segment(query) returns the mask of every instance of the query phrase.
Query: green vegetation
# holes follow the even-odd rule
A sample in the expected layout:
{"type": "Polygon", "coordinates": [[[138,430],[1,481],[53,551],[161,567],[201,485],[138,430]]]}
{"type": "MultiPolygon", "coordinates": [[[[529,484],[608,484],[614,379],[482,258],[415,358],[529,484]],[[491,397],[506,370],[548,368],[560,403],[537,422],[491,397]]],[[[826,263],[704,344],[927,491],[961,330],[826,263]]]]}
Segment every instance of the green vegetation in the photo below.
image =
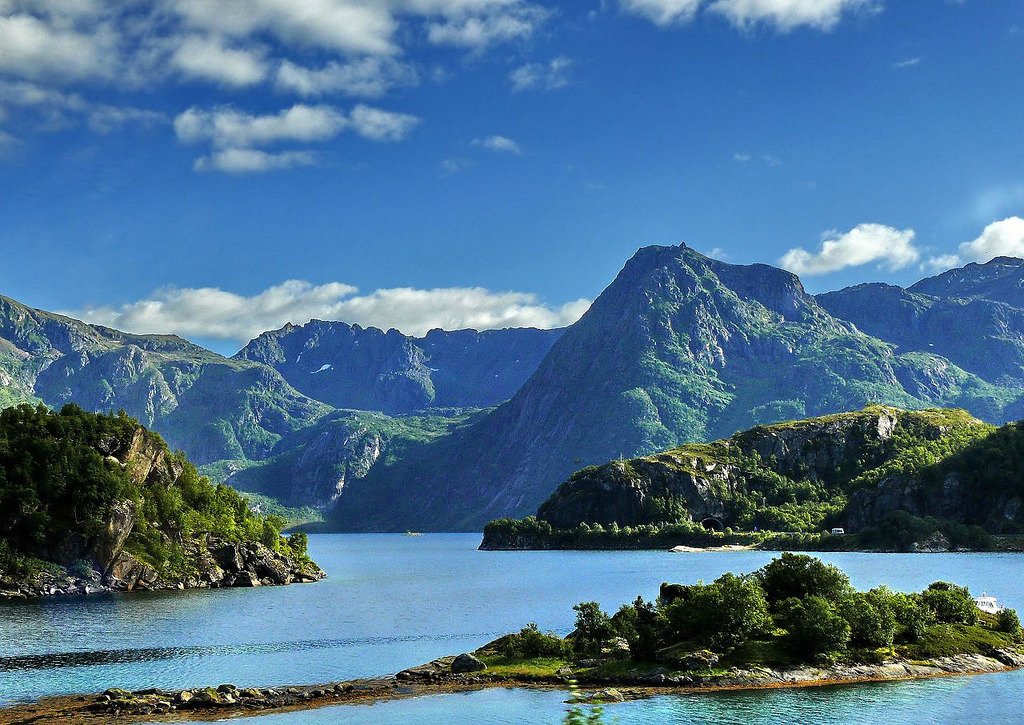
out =
{"type": "Polygon", "coordinates": [[[571,476],[538,510],[537,518],[492,520],[485,528],[484,548],[666,548],[679,545],[705,547],[732,544],[770,549],[815,550],[857,549],[910,550],[934,540],[944,549],[989,550],[997,547],[995,536],[1024,534],[1024,506],[1006,508],[1009,502],[1024,500],[1024,422],[996,427],[974,419],[964,411],[935,409],[908,411],[873,404],[861,411],[756,427],[713,443],[691,443],[656,455],[584,468],[571,476]],[[888,508],[866,506],[882,485],[909,492],[889,499],[888,508]],[[716,509],[715,521],[725,529],[710,531],[696,521],[708,507],[716,509]],[[847,529],[841,538],[827,533],[833,526],[847,529]],[[915,505],[917,514],[900,507],[915,505]]]}
{"type": "Polygon", "coordinates": [[[279,534],[284,521],[276,516],[260,516],[251,512],[249,502],[229,486],[211,484],[182,454],[169,451],[163,440],[123,413],[110,415],[92,414],[70,403],[55,413],[43,406],[20,405],[0,411],[0,571],[23,571],[37,560],[65,563],[69,550],[85,557],[94,543],[117,537],[111,522],[119,515],[131,517],[133,525],[123,548],[161,573],[180,573],[188,566],[182,544],[202,534],[210,534],[231,541],[259,541],[275,550],[305,559],[305,535],[283,539],[279,534]],[[162,475],[138,476],[130,450],[134,448],[150,453],[149,461],[162,454],[166,469],[177,473],[173,481],[162,475]],[[120,461],[113,453],[123,454],[120,461]]]}
{"type": "Polygon", "coordinates": [[[771,667],[784,669],[804,663],[876,664],[889,660],[917,661],[966,653],[991,655],[997,649],[1014,648],[1023,641],[1019,621],[1012,609],[993,616],[979,612],[967,588],[937,581],[921,593],[907,594],[880,587],[864,592],[855,591],[844,572],[807,555],[787,553],[747,576],[727,573],[712,582],[689,585],[662,585],[659,601],[653,604],[640,598],[609,616],[594,601],[576,605],[576,630],[565,639],[539,632],[535,624],[492,643],[479,652],[497,676],[550,676],[568,663],[576,673],[587,672],[610,677],[646,671],[720,673],[724,667],[771,667]]]}

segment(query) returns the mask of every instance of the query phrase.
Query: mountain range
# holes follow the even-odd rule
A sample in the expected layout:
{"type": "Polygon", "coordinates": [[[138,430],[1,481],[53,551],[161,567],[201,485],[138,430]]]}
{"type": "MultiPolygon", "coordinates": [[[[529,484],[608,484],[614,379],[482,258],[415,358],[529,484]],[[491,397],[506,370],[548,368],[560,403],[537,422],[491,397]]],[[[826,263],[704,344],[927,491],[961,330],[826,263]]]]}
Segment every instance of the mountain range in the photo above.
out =
{"type": "Polygon", "coordinates": [[[0,404],[34,399],[55,406],[71,400],[95,410],[124,409],[233,485],[273,496],[290,505],[313,504],[330,513],[329,525],[344,530],[478,530],[488,519],[529,514],[571,473],[587,465],[659,451],[688,442],[724,438],[753,425],[862,408],[873,401],[908,408],[955,405],[992,424],[1024,417],[1024,260],[1003,258],[946,272],[905,289],[872,283],[812,297],[794,274],[766,265],[734,265],[708,258],[683,245],[640,249],[579,321],[565,330],[433,331],[421,338],[336,322],[313,321],[263,333],[229,359],[172,336],[132,335],[39,311],[0,296],[0,404]]]}

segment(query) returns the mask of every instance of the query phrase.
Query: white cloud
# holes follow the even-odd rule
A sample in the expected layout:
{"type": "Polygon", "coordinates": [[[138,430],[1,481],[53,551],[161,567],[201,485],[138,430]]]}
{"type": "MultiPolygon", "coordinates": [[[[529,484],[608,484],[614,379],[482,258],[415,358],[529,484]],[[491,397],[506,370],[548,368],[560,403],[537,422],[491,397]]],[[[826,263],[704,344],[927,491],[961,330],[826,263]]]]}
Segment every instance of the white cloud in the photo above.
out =
{"type": "Polygon", "coordinates": [[[735,27],[746,30],[762,25],[770,26],[784,32],[803,26],[825,31],[831,30],[846,13],[859,10],[876,10],[881,7],[876,0],[620,0],[622,8],[627,12],[643,17],[660,26],[689,22],[703,9],[725,16],[735,27]]]}
{"type": "Polygon", "coordinates": [[[399,141],[404,139],[408,134],[421,120],[415,116],[408,114],[387,111],[360,104],[353,109],[350,115],[350,121],[356,132],[368,139],[379,141],[399,141]]]}
{"type": "Polygon", "coordinates": [[[946,254],[929,258],[922,266],[922,268],[929,268],[935,271],[944,271],[956,267],[961,266],[962,262],[957,254],[946,254]]]}
{"type": "Polygon", "coordinates": [[[130,332],[176,334],[186,337],[231,340],[243,343],[264,331],[278,328],[289,322],[299,324],[315,319],[336,320],[384,329],[395,328],[407,334],[422,335],[431,329],[490,329],[527,326],[545,328],[559,327],[575,322],[589,307],[590,301],[581,299],[556,307],[541,304],[533,294],[520,292],[493,292],[483,288],[382,289],[360,296],[354,286],[337,282],[318,285],[291,279],[249,297],[214,288],[169,288],[157,291],[148,298],[117,307],[101,306],[66,313],[72,317],[130,332]]]}
{"type": "Polygon", "coordinates": [[[516,68],[510,72],[509,77],[513,92],[518,92],[530,89],[539,88],[550,90],[561,88],[569,84],[569,72],[573,63],[571,59],[565,56],[559,56],[546,63],[529,63],[516,68]]]}
{"type": "Polygon", "coordinates": [[[445,176],[451,176],[467,169],[472,165],[469,159],[462,157],[451,157],[442,160],[440,163],[441,174],[445,176]]]}
{"type": "Polygon", "coordinates": [[[116,39],[109,28],[96,26],[89,32],[82,32],[63,22],[51,22],[27,13],[0,15],[0,71],[31,79],[79,79],[93,77],[108,77],[116,71],[118,64],[116,39]]]}
{"type": "Polygon", "coordinates": [[[418,73],[412,66],[387,57],[366,57],[349,62],[330,62],[317,69],[305,67],[286,60],[278,67],[275,82],[278,89],[293,92],[303,96],[318,96],[338,92],[353,96],[374,98],[382,96],[394,86],[415,86],[419,81],[418,73]]]}
{"type": "Polygon", "coordinates": [[[920,57],[912,57],[893,63],[893,69],[902,69],[914,67],[920,65],[924,60],[920,57]]]}
{"type": "Polygon", "coordinates": [[[960,245],[959,250],[959,257],[964,261],[987,262],[998,256],[1006,256],[1024,258],[1024,218],[1013,216],[987,225],[980,236],[974,240],[960,245]]]}
{"type": "Polygon", "coordinates": [[[168,12],[181,17],[187,25],[193,28],[237,38],[247,38],[264,32],[287,44],[342,52],[389,55],[399,51],[392,38],[398,24],[387,2],[353,2],[349,0],[306,0],[300,3],[293,0],[209,0],[182,2],[175,0],[163,0],[168,12]]]}
{"type": "Polygon", "coordinates": [[[738,28],[750,29],[760,25],[772,26],[784,32],[803,26],[826,31],[831,30],[847,12],[875,8],[879,7],[874,0],[713,0],[708,7],[712,11],[723,15],[738,28]]]}
{"type": "Polygon", "coordinates": [[[25,81],[0,81],[0,101],[8,106],[31,110],[44,118],[47,128],[61,128],[74,124],[76,120],[82,119],[98,132],[105,133],[130,124],[143,125],[161,124],[169,121],[164,114],[150,110],[93,103],[77,94],[66,93],[25,81]]]}
{"type": "Polygon", "coordinates": [[[473,139],[470,143],[474,146],[478,146],[493,151],[513,154],[518,155],[522,153],[521,148],[517,142],[512,139],[498,135],[494,135],[489,137],[473,139]]]}
{"type": "Polygon", "coordinates": [[[259,50],[227,47],[220,37],[192,35],[183,39],[170,58],[170,64],[188,77],[208,80],[231,86],[242,87],[254,85],[260,83],[267,77],[268,69],[263,53],[259,50]]]}
{"type": "Polygon", "coordinates": [[[197,171],[219,171],[236,174],[255,173],[313,165],[315,161],[314,153],[307,151],[291,151],[276,153],[270,153],[255,149],[230,148],[220,150],[196,160],[193,167],[197,171]]]}
{"type": "Polygon", "coordinates": [[[519,6],[519,7],[489,14],[458,17],[452,17],[440,22],[431,22],[427,24],[427,37],[430,42],[439,45],[450,45],[479,50],[496,43],[507,42],[529,37],[548,16],[548,12],[536,6],[519,6]]]}
{"type": "Polygon", "coordinates": [[[648,19],[658,25],[665,26],[679,22],[686,22],[692,19],[700,7],[702,0],[622,0],[622,6],[624,10],[648,19]]]}
{"type": "Polygon", "coordinates": [[[211,111],[192,108],[180,114],[174,121],[174,127],[179,140],[190,143],[207,140],[219,147],[244,147],[269,144],[280,141],[296,141],[307,142],[327,140],[334,137],[349,125],[349,121],[343,113],[333,107],[297,104],[276,114],[257,116],[228,108],[222,108],[211,111]]]}
{"type": "Polygon", "coordinates": [[[834,231],[826,233],[818,250],[814,253],[801,248],[790,249],[780,260],[780,266],[797,274],[810,276],[824,274],[855,266],[876,262],[888,270],[901,269],[917,261],[921,255],[914,245],[915,232],[911,229],[901,230],[881,224],[862,224],[845,233],[834,231]]]}

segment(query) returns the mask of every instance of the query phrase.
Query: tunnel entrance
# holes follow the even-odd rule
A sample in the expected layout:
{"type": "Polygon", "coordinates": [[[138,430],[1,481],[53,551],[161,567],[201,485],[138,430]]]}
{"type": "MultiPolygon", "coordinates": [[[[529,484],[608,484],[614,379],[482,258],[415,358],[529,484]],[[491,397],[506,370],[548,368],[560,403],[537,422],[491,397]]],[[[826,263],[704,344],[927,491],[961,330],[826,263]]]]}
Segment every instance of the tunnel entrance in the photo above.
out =
{"type": "Polygon", "coordinates": [[[723,532],[725,528],[722,522],[715,518],[709,517],[700,521],[700,523],[706,530],[711,531],[723,532]]]}

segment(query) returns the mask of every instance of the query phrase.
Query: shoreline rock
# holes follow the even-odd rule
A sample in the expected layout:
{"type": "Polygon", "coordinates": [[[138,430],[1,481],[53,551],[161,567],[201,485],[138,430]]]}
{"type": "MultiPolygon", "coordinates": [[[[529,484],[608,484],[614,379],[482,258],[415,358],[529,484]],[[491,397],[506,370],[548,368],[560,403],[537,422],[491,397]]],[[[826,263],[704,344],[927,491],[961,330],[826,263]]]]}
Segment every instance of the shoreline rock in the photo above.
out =
{"type": "Polygon", "coordinates": [[[175,577],[162,577],[156,570],[121,550],[103,574],[94,569],[87,573],[73,574],[66,568],[55,565],[26,579],[0,577],[0,600],[31,599],[49,596],[70,596],[132,591],[162,591],[287,585],[293,583],[310,583],[324,579],[327,574],[314,563],[300,561],[275,551],[259,542],[233,542],[210,536],[184,543],[189,560],[194,563],[194,570],[187,575],[175,577]]]}
{"type": "Polygon", "coordinates": [[[998,649],[986,655],[959,655],[918,662],[896,660],[878,665],[837,665],[829,668],[801,667],[783,671],[767,668],[733,668],[722,674],[664,671],[597,677],[582,673],[548,676],[501,676],[482,671],[458,673],[451,666],[459,658],[449,656],[384,677],[310,685],[240,688],[232,684],[175,691],[149,688],[133,692],[112,688],[97,695],[78,695],[48,698],[35,703],[0,709],[0,725],[25,721],[71,725],[96,722],[99,717],[119,717],[135,722],[155,721],[171,714],[178,720],[207,719],[215,712],[218,718],[257,713],[298,711],[340,704],[368,703],[455,692],[465,692],[497,687],[514,687],[569,691],[570,680],[583,689],[572,701],[611,703],[670,694],[828,686],[997,673],[1024,668],[1024,653],[1014,649],[998,649]]]}

